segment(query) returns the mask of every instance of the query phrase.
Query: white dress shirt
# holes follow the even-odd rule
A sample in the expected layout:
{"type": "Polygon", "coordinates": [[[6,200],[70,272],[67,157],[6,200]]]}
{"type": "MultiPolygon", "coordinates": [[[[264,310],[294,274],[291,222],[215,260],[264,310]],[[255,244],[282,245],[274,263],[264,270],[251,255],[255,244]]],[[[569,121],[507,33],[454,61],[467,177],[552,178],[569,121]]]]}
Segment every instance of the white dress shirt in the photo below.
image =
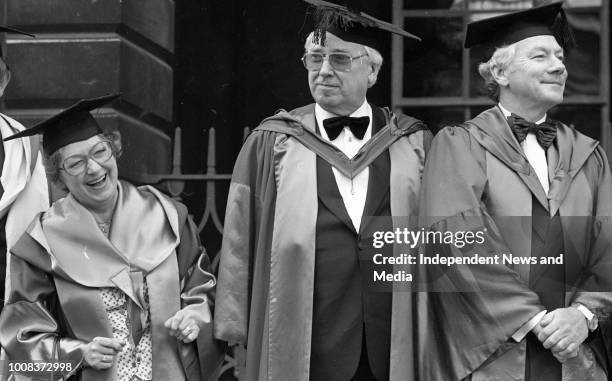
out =
{"type": "MultiPolygon", "coordinates": [[[[366,201],[369,175],[369,168],[367,167],[357,174],[352,180],[338,171],[335,167],[331,167],[342,199],[349,216],[356,230],[359,231],[362,216],[366,201]]],[[[325,140],[329,141],[336,147],[342,151],[349,159],[354,157],[361,148],[372,136],[372,110],[366,99],[364,103],[355,111],[348,116],[353,117],[359,117],[368,116],[370,120],[369,124],[364,136],[361,140],[355,137],[348,127],[345,126],[337,138],[331,141],[323,125],[323,120],[337,116],[325,110],[317,104],[315,106],[315,115],[321,136],[325,140]]]]}
{"type": "MultiPolygon", "coordinates": [[[[546,156],[546,151],[539,144],[534,133],[529,132],[524,141],[520,143],[524,153],[531,166],[534,170],[546,194],[549,192],[549,187],[548,166],[546,156]]],[[[506,118],[510,116],[511,112],[506,109],[500,104],[497,104],[506,118]]],[[[535,124],[542,124],[546,119],[546,113],[541,119],[535,122],[535,124]]]]}

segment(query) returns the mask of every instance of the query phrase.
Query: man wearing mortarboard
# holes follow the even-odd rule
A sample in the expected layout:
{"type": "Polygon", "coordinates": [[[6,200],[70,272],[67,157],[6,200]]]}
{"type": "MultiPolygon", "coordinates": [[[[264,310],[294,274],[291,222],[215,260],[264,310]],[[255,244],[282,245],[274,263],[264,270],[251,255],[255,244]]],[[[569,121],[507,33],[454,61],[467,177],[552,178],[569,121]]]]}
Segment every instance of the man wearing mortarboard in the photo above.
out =
{"type": "MultiPolygon", "coordinates": [[[[47,182],[39,153],[39,137],[28,139],[0,143],[0,165],[2,169],[0,180],[0,256],[0,298],[4,300],[5,290],[5,274],[8,257],[7,249],[11,247],[26,229],[29,223],[36,214],[49,206],[49,195],[47,182]]],[[[5,137],[24,130],[24,126],[15,120],[3,114],[0,114],[0,136],[5,137]]],[[[2,96],[11,78],[11,72],[0,50],[0,96],[2,96]]],[[[8,27],[0,26],[0,32],[23,35],[34,37],[33,35],[8,27]]]]}
{"type": "Polygon", "coordinates": [[[486,232],[485,243],[461,249],[449,245],[444,253],[457,256],[479,254],[499,255],[499,263],[470,266],[456,266],[435,273],[439,292],[431,295],[432,327],[424,332],[443,332],[425,341],[422,376],[426,380],[605,380],[607,371],[600,325],[612,312],[612,181],[607,155],[598,142],[547,115],[550,109],[562,102],[567,73],[564,62],[573,39],[560,2],[547,5],[477,21],[468,25],[465,43],[466,48],[487,43],[497,46],[490,59],[480,65],[479,70],[496,105],[462,125],[444,128],[434,139],[424,172],[420,212],[423,223],[437,230],[465,231],[472,230],[486,232]]]}
{"type": "Polygon", "coordinates": [[[306,38],[303,60],[314,103],[288,112],[282,111],[262,122],[247,139],[236,162],[229,191],[219,271],[214,323],[216,337],[231,343],[247,344],[245,380],[414,380],[412,308],[402,308],[410,305],[411,293],[371,292],[366,286],[373,273],[363,268],[374,231],[384,223],[390,229],[390,215],[405,216],[416,215],[421,172],[431,135],[421,121],[368,103],[367,90],[375,84],[383,60],[377,49],[382,38],[389,38],[389,32],[413,39],[412,35],[397,27],[366,14],[355,3],[338,5],[322,1],[306,0],[316,6],[314,31],[306,38]],[[383,216],[378,219],[363,216],[383,216]]]}

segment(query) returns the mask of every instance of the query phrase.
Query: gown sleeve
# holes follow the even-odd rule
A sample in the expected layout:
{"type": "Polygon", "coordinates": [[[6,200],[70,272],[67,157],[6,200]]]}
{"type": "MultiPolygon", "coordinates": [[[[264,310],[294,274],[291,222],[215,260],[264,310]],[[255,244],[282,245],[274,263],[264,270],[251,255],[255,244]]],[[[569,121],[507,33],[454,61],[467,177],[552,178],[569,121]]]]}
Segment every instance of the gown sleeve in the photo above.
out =
{"type": "MultiPolygon", "coordinates": [[[[428,265],[423,268],[431,291],[427,308],[431,317],[429,324],[424,330],[429,337],[423,341],[423,380],[447,379],[452,380],[463,379],[480,366],[492,355],[504,346],[513,345],[512,335],[533,317],[544,309],[537,294],[528,287],[514,270],[500,263],[495,264],[461,265],[446,266],[428,265]]],[[[466,129],[459,126],[446,128],[440,131],[433,141],[424,170],[421,192],[420,216],[421,224],[430,230],[443,233],[462,234],[466,232],[483,232],[484,239],[482,243],[459,247],[453,244],[431,245],[426,248],[427,255],[438,254],[442,257],[471,257],[475,255],[486,256],[510,252],[495,221],[489,214],[483,201],[487,193],[486,156],[484,149],[474,140],[466,129]]]]}
{"type": "MultiPolygon", "coordinates": [[[[80,340],[66,337],[60,323],[57,293],[51,276],[42,268],[34,265],[15,255],[11,255],[9,263],[10,269],[10,292],[0,316],[0,343],[10,360],[17,361],[71,362],[75,370],[82,360],[86,343],[80,340]]],[[[47,256],[38,245],[25,233],[12,250],[41,250],[41,257],[47,256]]]]}
{"type": "Polygon", "coordinates": [[[212,272],[208,255],[200,243],[197,228],[191,218],[187,214],[187,210],[184,205],[177,203],[177,209],[184,220],[181,231],[180,244],[177,250],[181,290],[181,309],[196,312],[190,315],[197,320],[200,332],[195,342],[197,349],[197,359],[193,351],[185,350],[190,344],[179,344],[184,367],[187,373],[194,372],[194,379],[214,380],[223,360],[226,349],[226,344],[213,338],[212,329],[212,310],[215,298],[216,279],[212,272]]]}

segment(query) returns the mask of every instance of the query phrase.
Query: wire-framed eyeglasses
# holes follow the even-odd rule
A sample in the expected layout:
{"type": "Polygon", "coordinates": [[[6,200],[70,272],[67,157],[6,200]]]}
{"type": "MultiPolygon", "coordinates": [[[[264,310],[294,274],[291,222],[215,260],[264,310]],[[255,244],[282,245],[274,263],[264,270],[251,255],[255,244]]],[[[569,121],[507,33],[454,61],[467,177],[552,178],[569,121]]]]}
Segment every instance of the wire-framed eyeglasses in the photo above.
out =
{"type": "Polygon", "coordinates": [[[360,58],[367,56],[367,53],[362,54],[354,57],[345,53],[332,53],[328,54],[318,53],[305,53],[301,59],[306,69],[310,71],[317,71],[321,69],[323,62],[327,59],[332,68],[337,71],[347,72],[351,70],[353,61],[360,58]]]}

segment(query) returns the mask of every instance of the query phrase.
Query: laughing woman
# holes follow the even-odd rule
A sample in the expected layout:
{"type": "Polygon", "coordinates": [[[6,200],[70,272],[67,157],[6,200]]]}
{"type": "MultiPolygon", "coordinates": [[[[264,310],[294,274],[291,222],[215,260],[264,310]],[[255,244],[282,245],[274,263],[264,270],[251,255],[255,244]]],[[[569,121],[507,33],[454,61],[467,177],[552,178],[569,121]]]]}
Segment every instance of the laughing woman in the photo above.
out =
{"type": "Polygon", "coordinates": [[[57,362],[56,370],[63,370],[70,379],[135,381],[142,380],[207,380],[214,376],[221,354],[211,335],[211,310],[215,279],[209,271],[208,258],[201,248],[195,227],[185,207],[150,187],[136,187],[119,179],[116,159],[122,150],[118,133],[104,132],[89,112],[113,100],[115,95],[80,102],[59,114],[11,138],[42,133],[45,166],[50,180],[68,191],[68,195],[54,203],[51,208],[34,219],[27,231],[11,250],[9,298],[0,316],[0,343],[11,361],[32,361],[57,362]]]}

